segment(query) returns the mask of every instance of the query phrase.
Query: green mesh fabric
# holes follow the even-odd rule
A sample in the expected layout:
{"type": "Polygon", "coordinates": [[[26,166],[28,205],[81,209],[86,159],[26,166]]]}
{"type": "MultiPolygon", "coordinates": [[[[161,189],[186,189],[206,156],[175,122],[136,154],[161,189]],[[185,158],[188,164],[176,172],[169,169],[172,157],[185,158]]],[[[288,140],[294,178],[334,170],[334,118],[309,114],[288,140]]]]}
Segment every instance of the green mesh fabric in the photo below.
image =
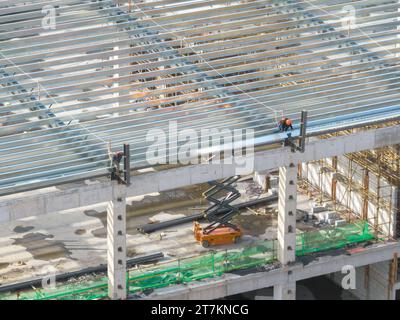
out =
{"type": "Polygon", "coordinates": [[[238,250],[211,252],[197,257],[185,259],[168,263],[164,266],[159,265],[151,268],[146,268],[129,272],[129,288],[130,294],[148,289],[160,288],[172,284],[185,283],[221,275],[223,273],[235,270],[244,269],[267,264],[276,260],[276,245],[275,241],[258,242],[251,246],[238,250]]]}
{"type": "Polygon", "coordinates": [[[296,255],[299,256],[310,253],[323,251],[325,250],[339,248],[355,243],[363,242],[371,240],[375,238],[373,234],[369,231],[369,227],[367,223],[362,221],[352,224],[348,224],[342,227],[332,228],[328,228],[317,231],[298,234],[296,237],[296,255]]]}

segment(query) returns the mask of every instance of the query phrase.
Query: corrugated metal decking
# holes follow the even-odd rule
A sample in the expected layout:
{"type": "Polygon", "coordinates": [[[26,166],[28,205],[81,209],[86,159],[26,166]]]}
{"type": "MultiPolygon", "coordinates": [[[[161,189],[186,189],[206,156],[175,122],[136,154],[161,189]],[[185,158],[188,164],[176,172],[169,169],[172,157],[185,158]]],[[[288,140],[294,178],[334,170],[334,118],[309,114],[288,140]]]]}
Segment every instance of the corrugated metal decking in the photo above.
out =
{"type": "Polygon", "coordinates": [[[353,1],[330,0],[324,1],[229,1],[225,0],[161,1],[98,1],[72,0],[54,1],[2,0],[0,6],[0,194],[106,174],[109,166],[107,143],[112,142],[113,149],[120,149],[123,142],[131,143],[132,168],[146,167],[145,153],[150,143],[145,138],[149,129],[159,128],[167,131],[169,120],[177,120],[179,128],[253,128],[259,144],[280,140],[275,132],[276,121],[283,113],[298,122],[301,108],[309,110],[309,124],[311,132],[400,116],[399,95],[399,2],[371,0],[353,1]],[[53,5],[57,13],[55,30],[43,30],[42,25],[44,5],[53,5]],[[357,28],[348,27],[343,21],[347,4],[355,8],[357,28]]]}

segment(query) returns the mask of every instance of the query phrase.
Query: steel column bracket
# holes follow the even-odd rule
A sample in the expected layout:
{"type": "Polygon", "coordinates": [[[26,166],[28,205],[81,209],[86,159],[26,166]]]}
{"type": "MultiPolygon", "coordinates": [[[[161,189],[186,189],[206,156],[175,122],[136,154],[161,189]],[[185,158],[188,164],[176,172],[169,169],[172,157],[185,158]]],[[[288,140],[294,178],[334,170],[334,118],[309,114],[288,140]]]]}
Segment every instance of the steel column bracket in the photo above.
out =
{"type": "Polygon", "coordinates": [[[130,144],[123,144],[123,152],[119,152],[115,153],[111,156],[110,155],[111,161],[111,181],[117,180],[119,184],[124,184],[129,186],[131,182],[130,175],[130,144]],[[120,164],[122,160],[123,164],[123,170],[120,169],[120,164]]]}
{"type": "Polygon", "coordinates": [[[302,153],[304,153],[305,149],[306,131],[307,125],[307,111],[303,110],[301,113],[300,136],[299,134],[298,141],[298,145],[294,142],[295,138],[292,137],[291,133],[287,133],[287,139],[286,137],[282,145],[291,147],[291,151],[294,152],[298,151],[302,153]]]}
{"type": "Polygon", "coordinates": [[[130,166],[130,145],[128,144],[124,144],[124,185],[125,183],[128,187],[131,183],[130,174],[131,169],[130,166]]]}

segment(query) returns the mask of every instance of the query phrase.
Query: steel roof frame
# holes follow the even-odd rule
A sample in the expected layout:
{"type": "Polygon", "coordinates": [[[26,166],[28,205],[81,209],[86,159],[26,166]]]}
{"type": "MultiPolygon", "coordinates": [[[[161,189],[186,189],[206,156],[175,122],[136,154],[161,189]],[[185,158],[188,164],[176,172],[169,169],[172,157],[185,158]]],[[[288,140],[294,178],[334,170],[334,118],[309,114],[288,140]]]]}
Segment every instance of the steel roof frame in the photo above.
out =
{"type": "Polygon", "coordinates": [[[275,133],[276,117],[283,112],[297,121],[301,110],[308,109],[311,134],[346,126],[358,126],[400,116],[399,48],[399,4],[397,0],[361,0],[352,2],[327,0],[300,1],[258,0],[245,2],[220,0],[134,2],[130,7],[127,1],[117,0],[90,1],[86,0],[42,1],[0,1],[0,195],[16,188],[23,190],[107,174],[109,166],[106,142],[111,141],[114,151],[124,142],[131,143],[133,151],[131,161],[134,168],[149,166],[144,155],[149,145],[145,138],[149,128],[168,129],[169,120],[177,120],[180,128],[208,128],[255,129],[257,144],[276,143],[282,137],[275,133]],[[43,5],[55,5],[59,29],[42,31],[41,24],[43,5]],[[347,30],[342,21],[342,7],[350,3],[357,11],[357,29],[347,30]]]}

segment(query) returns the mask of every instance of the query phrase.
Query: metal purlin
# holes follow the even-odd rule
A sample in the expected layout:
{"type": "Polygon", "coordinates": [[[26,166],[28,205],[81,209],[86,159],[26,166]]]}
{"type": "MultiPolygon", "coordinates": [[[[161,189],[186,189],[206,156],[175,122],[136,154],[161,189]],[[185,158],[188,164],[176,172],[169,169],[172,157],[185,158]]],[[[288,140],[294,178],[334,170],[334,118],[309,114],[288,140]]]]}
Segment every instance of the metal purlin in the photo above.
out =
{"type": "MultiPolygon", "coordinates": [[[[124,10],[127,6],[115,7],[112,1],[48,1],[39,3],[16,0],[0,2],[0,49],[30,76],[40,80],[49,92],[61,101],[60,105],[53,105],[49,111],[65,122],[72,115],[80,122],[68,124],[67,131],[61,127],[49,127],[45,110],[36,106],[37,101],[30,99],[29,91],[35,88],[35,81],[28,80],[25,75],[14,74],[16,68],[0,57],[8,87],[0,87],[0,101],[10,103],[12,107],[0,106],[0,113],[16,112],[8,116],[15,124],[0,127],[0,195],[12,190],[21,190],[107,174],[108,163],[103,144],[95,135],[112,142],[114,146],[126,141],[133,146],[136,158],[131,159],[134,167],[146,166],[144,156],[147,146],[144,139],[147,130],[154,127],[166,129],[169,120],[178,120],[182,128],[218,127],[223,128],[254,128],[258,144],[263,144],[281,140],[274,132],[275,123],[263,104],[282,110],[296,120],[299,109],[306,107],[310,112],[310,132],[332,128],[342,124],[356,125],[399,115],[398,94],[398,58],[387,53],[387,47],[396,55],[400,50],[391,48],[398,34],[398,1],[363,0],[351,2],[359,12],[360,31],[354,30],[347,39],[339,21],[330,15],[340,13],[341,6],[349,1],[311,1],[329,13],[325,13],[309,5],[309,1],[253,1],[245,3],[234,1],[207,1],[216,7],[206,6],[206,1],[181,2],[169,0],[137,3],[150,18],[143,17],[136,9],[129,15],[124,10]],[[51,32],[41,35],[38,28],[40,17],[38,10],[44,4],[58,5],[61,35],[51,32]],[[137,90],[148,90],[147,96],[132,103],[128,93],[131,88],[137,90]],[[184,36],[193,47],[178,47],[181,39],[159,28],[154,21],[176,34],[184,36]],[[114,81],[108,77],[118,72],[120,88],[105,87],[114,81]],[[161,106],[169,108],[144,112],[135,110],[161,106]],[[252,99],[228,82],[233,83],[261,102],[252,99]],[[201,52],[207,62],[191,53],[192,49],[201,52]],[[275,69],[277,56],[286,66],[275,69]],[[78,65],[73,63],[75,58],[83,72],[77,75],[78,65]],[[114,55],[120,56],[117,60],[103,60],[114,55]],[[113,45],[121,46],[116,52],[110,51],[113,45]],[[173,94],[163,102],[159,96],[173,94]],[[187,11],[190,6],[196,7],[197,11],[187,11]],[[118,63],[119,69],[107,68],[118,63]],[[119,97],[111,97],[114,92],[119,92],[119,97]],[[373,83],[381,89],[373,90],[373,83]],[[19,84],[27,91],[19,91],[19,84]],[[19,122],[29,117],[30,122],[19,122]],[[95,97],[89,101],[77,100],[95,97]],[[118,102],[118,108],[109,106],[118,102]],[[280,84],[289,86],[279,89],[280,84]]],[[[42,105],[51,105],[51,99],[40,98],[42,105]]]]}

